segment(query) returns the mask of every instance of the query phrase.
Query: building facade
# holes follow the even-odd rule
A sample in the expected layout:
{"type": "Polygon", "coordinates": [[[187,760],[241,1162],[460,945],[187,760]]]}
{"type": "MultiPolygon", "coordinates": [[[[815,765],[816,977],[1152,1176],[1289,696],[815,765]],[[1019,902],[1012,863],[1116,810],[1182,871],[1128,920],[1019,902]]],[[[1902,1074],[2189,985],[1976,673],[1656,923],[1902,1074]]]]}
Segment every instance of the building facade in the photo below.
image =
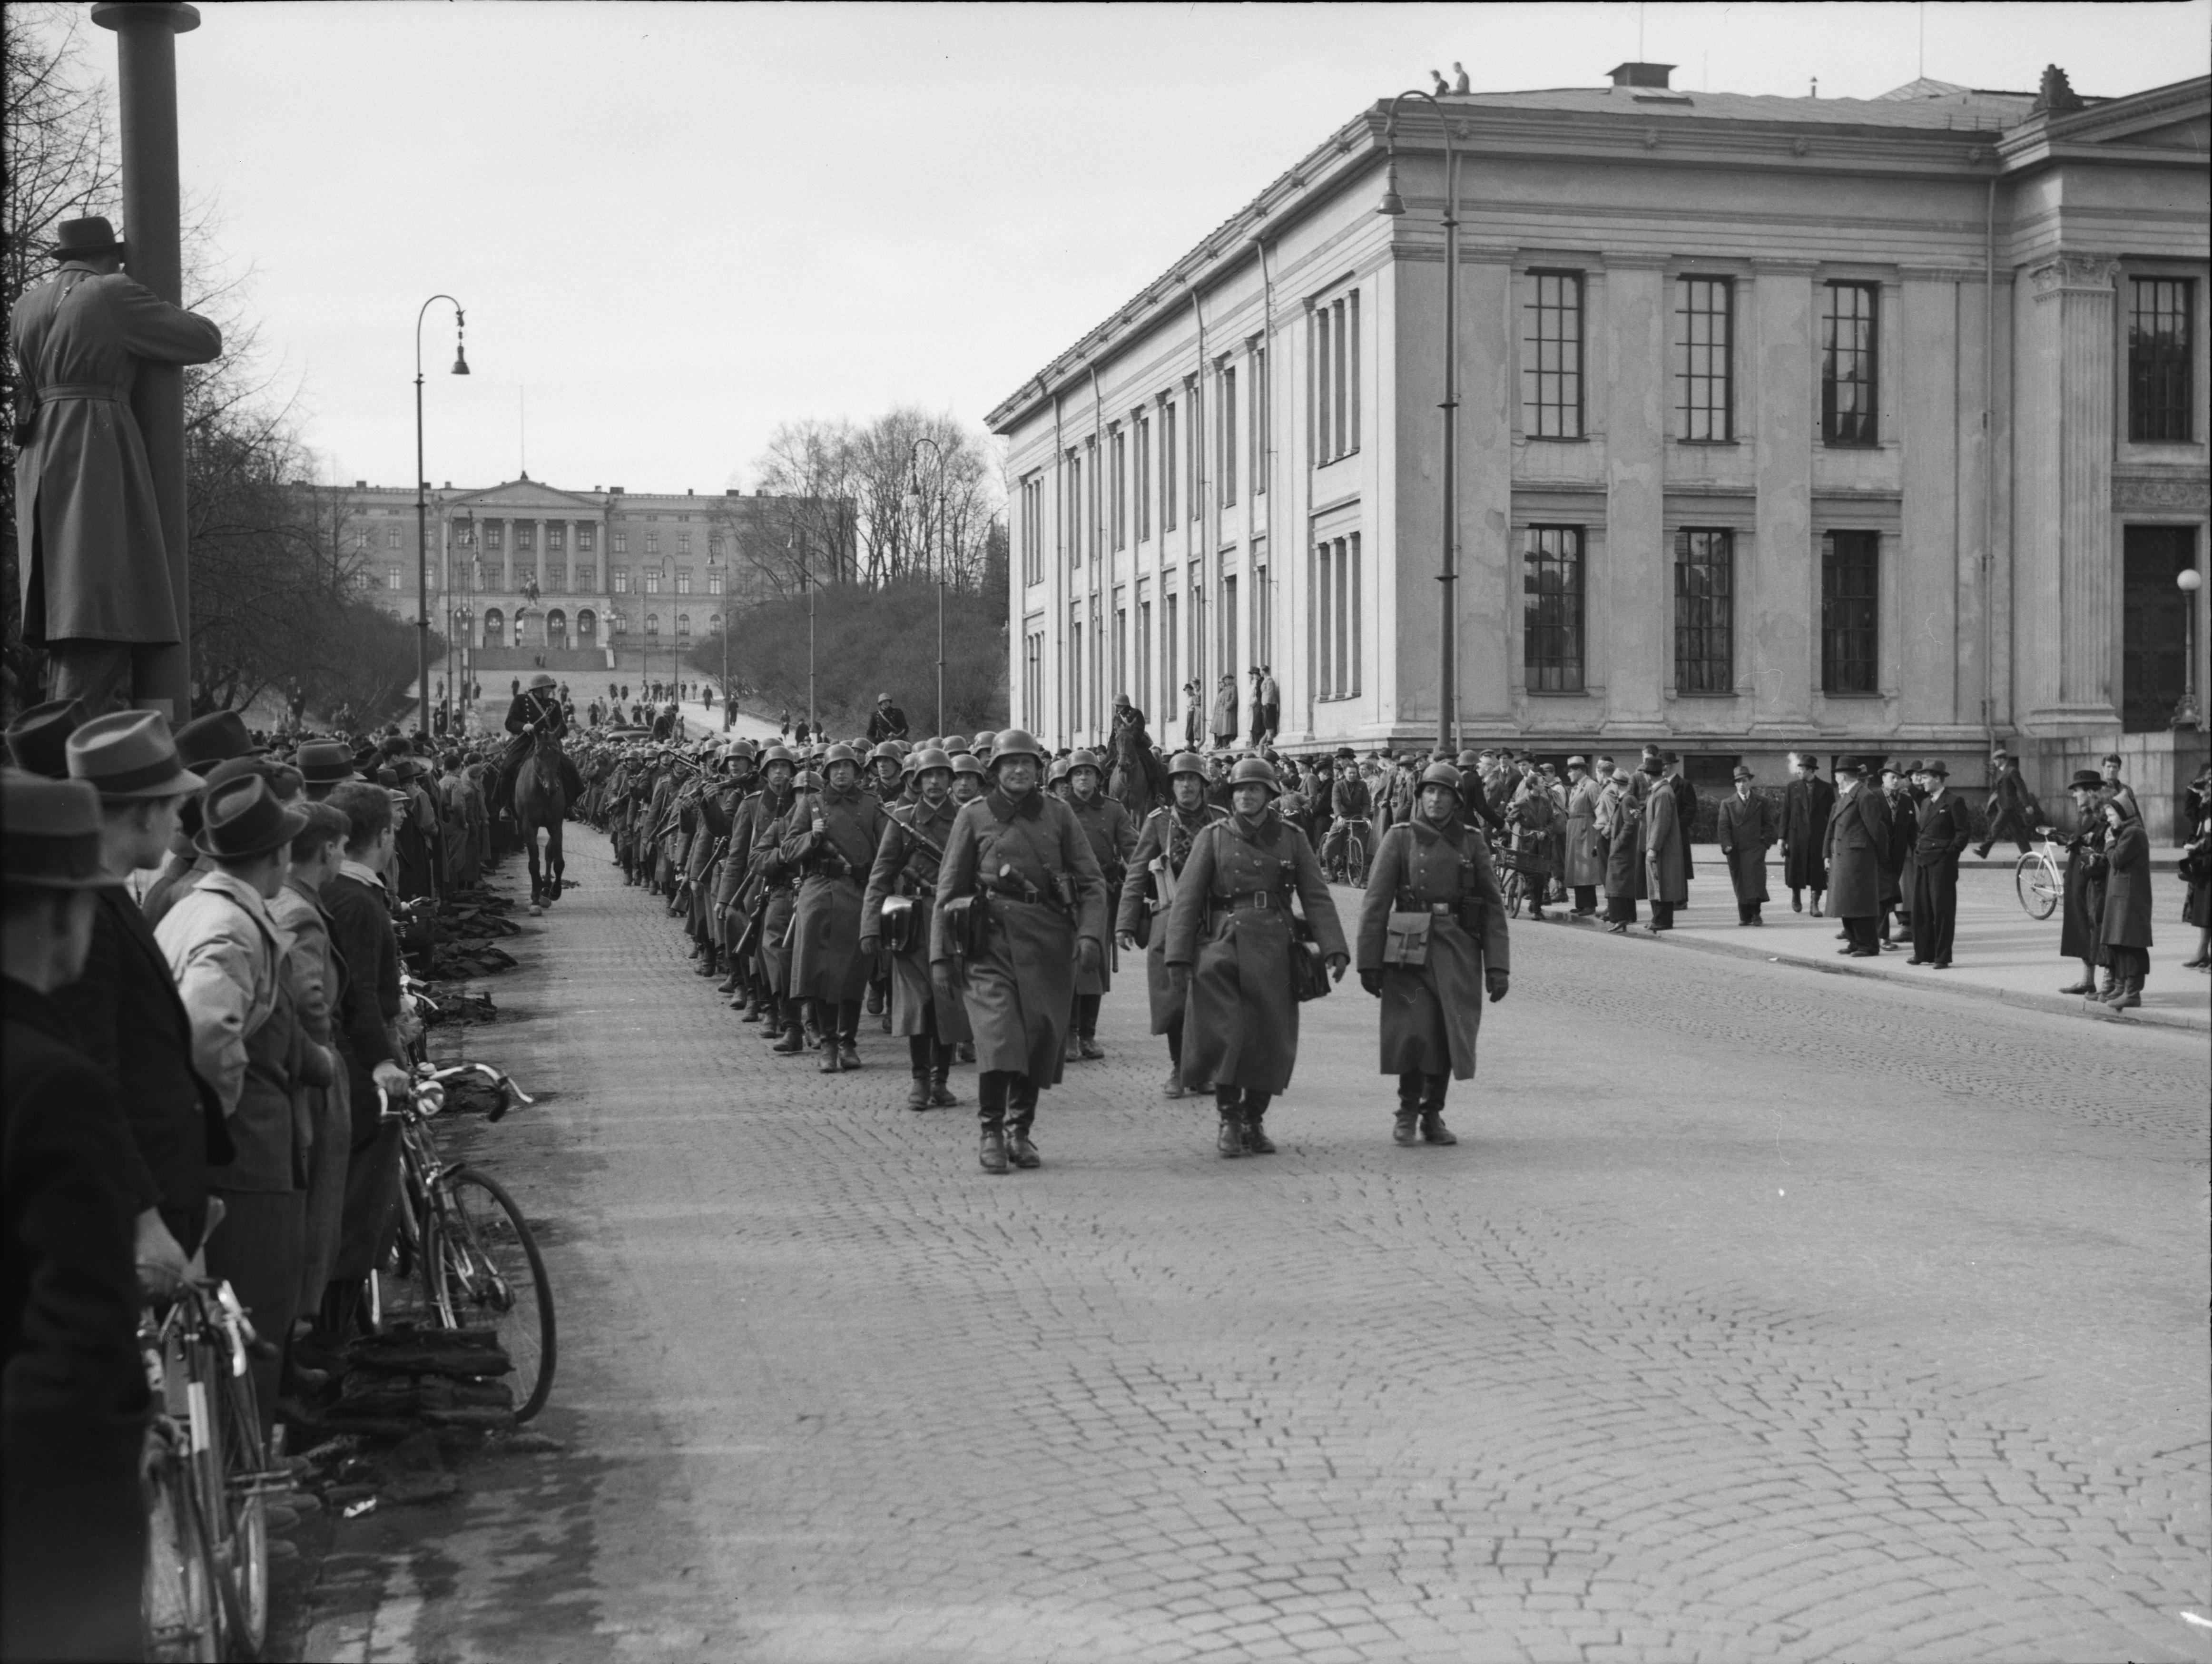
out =
{"type": "Polygon", "coordinates": [[[2148,805],[2201,758],[2205,593],[2176,586],[2205,557],[2209,82],[2204,77],[2119,99],[2081,100],[2054,70],[2039,94],[1984,93],[1923,81],[1869,101],[1674,92],[1664,65],[1626,64],[1602,88],[1408,99],[1363,112],[992,413],[1006,445],[1013,525],[1009,673],[1015,719],[1064,744],[1101,740],[1122,691],[1169,737],[1230,675],[1247,734],[1254,667],[1273,668],[1284,746],[1432,744],[1439,728],[1442,609],[1453,609],[1455,734],[1557,754],[1662,743],[1718,779],[1741,758],[1772,780],[1788,749],[1942,756],[1972,785],[1993,741],[2009,744],[2048,796],[2081,756],[2122,750],[2148,805]],[[1449,509],[1440,405],[1449,332],[1460,381],[1449,509]],[[1456,162],[1455,319],[1446,309],[1446,137],[1456,162]],[[1438,582],[1449,529],[1456,580],[1438,582]]]}

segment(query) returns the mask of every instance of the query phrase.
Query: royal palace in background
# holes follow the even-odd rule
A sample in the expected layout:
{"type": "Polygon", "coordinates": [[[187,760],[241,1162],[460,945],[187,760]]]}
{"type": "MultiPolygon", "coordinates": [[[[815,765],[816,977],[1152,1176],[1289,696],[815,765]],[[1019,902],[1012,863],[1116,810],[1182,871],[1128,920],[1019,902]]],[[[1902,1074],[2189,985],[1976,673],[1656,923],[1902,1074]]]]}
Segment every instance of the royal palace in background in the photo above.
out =
{"type": "Polygon", "coordinates": [[[1054,743],[1097,743],[1127,690],[1163,736],[1181,735],[1188,683],[1207,700],[1231,673],[1249,731],[1251,668],[1273,666],[1284,746],[1432,743],[1438,725],[1439,605],[1456,603],[1457,722],[1467,743],[1514,742],[1544,756],[1662,743],[1718,785],[1739,759],[1776,781],[1789,749],[1943,756],[1962,785],[1981,780],[1991,741],[2008,744],[2046,803],[2081,760],[2119,750],[2159,837],[2172,836],[2172,801],[2201,759],[2205,593],[2176,583],[2203,563],[2208,511],[2206,307],[2212,82],[2203,77],[2121,98],[2080,98],[2055,69],[2038,92],[1986,92],[1923,79],[1873,100],[1676,91],[1668,65],[1626,64],[1604,86],[1401,101],[1393,180],[1405,211],[1386,216],[1386,106],[1362,111],[991,413],[1009,448],[1012,718],[1054,743]],[[1457,583],[1444,595],[1440,571],[1446,124],[1459,160],[1457,583]]]}

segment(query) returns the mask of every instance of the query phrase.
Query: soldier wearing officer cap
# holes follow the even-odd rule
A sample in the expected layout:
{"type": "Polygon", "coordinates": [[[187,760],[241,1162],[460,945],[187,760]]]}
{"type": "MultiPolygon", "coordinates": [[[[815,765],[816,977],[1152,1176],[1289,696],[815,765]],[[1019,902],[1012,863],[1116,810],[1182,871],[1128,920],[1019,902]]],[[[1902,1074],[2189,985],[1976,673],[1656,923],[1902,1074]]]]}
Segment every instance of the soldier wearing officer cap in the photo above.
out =
{"type": "MultiPolygon", "coordinates": [[[[1066,760],[1067,802],[1085,832],[1106,883],[1109,905],[1119,896],[1137,838],[1137,828],[1123,803],[1103,792],[1103,768],[1095,753],[1079,748],[1066,760]]],[[[1109,946],[1094,974],[1079,973],[1072,1024],[1067,1044],[1067,1060],[1097,1060],[1105,1054],[1095,1042],[1102,997],[1110,991],[1113,950],[1109,946]]]]}
{"type": "Polygon", "coordinates": [[[1425,771],[1411,817],[1392,827],[1378,844],[1362,905],[1358,933],[1358,971],[1363,987],[1381,1000],[1381,1069],[1400,1082],[1393,1138],[1399,1145],[1456,1144],[1442,1117],[1449,1081],[1474,1078],[1484,993],[1492,1003],[1505,998],[1510,986],[1510,947],[1506,915],[1483,833],[1463,812],[1462,773],[1451,765],[1437,762],[1425,771]]]}
{"type": "Polygon", "coordinates": [[[1206,802],[1206,772],[1204,760],[1194,752],[1178,754],[1169,764],[1170,801],[1147,815],[1128,859],[1120,896],[1116,932],[1118,944],[1126,951],[1145,950],[1152,1034],[1165,1035],[1171,1063],[1164,1088],[1168,1098],[1180,1098],[1186,1094],[1182,1075],[1184,1005],[1182,993],[1170,981],[1165,960],[1166,932],[1163,914],[1172,906],[1179,881],[1198,833],[1226,817],[1226,811],[1206,802]]]}
{"type": "Polygon", "coordinates": [[[1187,1087],[1213,1090],[1220,1122],[1215,1147],[1224,1157],[1273,1153],[1262,1119],[1272,1099],[1288,1087],[1295,1065],[1299,1023],[1291,955],[1308,951],[1289,912],[1294,896],[1304,908],[1304,925],[1335,979],[1350,962],[1340,920],[1317,859],[1304,833],[1277,814],[1273,805],[1281,789],[1273,765],[1255,756],[1240,761],[1230,775],[1231,815],[1196,835],[1168,918],[1164,957],[1172,985],[1185,998],[1182,1075],[1187,1087]]]}
{"type": "Polygon", "coordinates": [[[1090,842],[1072,811],[1039,789],[1043,751],[1025,731],[1011,728],[998,736],[992,755],[992,790],[959,811],[939,875],[931,952],[933,965],[945,963],[964,1001],[979,1062],[980,1163],[988,1173],[1036,1167],[1041,1161],[1029,1136],[1040,1090],[1059,1083],[1077,970],[1098,965],[1107,928],[1107,891],[1090,842]]]}

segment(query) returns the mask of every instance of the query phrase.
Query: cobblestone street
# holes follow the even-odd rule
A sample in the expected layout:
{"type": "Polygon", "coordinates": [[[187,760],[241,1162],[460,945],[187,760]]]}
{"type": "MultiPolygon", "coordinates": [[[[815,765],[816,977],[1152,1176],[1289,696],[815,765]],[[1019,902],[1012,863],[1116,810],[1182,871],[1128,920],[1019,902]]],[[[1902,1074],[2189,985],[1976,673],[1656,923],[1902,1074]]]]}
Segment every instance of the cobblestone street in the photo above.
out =
{"type": "MultiPolygon", "coordinates": [[[[1074,1066],[1038,1117],[1042,1170],[993,1179],[975,1168],[972,1069],[955,1071],[959,1110],[907,1112],[904,1048],[864,1020],[860,1075],[775,1056],[686,964],[678,925],[610,866],[603,838],[569,828],[570,894],[513,944],[524,967],[495,984],[501,1021],[471,1037],[544,1101],[467,1139],[540,1225],[559,1296],[561,1372],[541,1426],[568,1452],[479,1464],[458,1501],[340,1525],[303,1655],[330,1659],[884,1661],[1297,1660],[2190,1660],[2211,1655],[2212,1548],[2205,1339],[2208,1061],[2203,1032],[2106,1023],[1553,925],[1516,924],[1513,994],[1486,1016],[1479,1078],[1453,1089],[1456,1150],[1394,1147],[1370,1002],[1351,981],[1305,1011],[1297,1079],[1267,1121],[1281,1154],[1233,1163],[1212,1156],[1210,1102],[1167,1102],[1133,966],[1105,1002],[1103,1063],[1074,1066]]],[[[1725,889],[1703,878],[1687,922],[1711,922],[1725,889]]]]}

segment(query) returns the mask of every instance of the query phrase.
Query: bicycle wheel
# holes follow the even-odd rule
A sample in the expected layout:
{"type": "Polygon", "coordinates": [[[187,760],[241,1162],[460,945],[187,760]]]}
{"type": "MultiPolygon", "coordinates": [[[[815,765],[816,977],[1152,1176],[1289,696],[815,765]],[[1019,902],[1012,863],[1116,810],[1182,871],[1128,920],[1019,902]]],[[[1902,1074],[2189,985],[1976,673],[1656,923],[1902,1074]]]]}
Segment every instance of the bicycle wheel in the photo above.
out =
{"type": "Polygon", "coordinates": [[[431,1268],[423,1248],[422,1222],[429,1212],[412,1165],[404,1168],[397,1208],[398,1225],[392,1247],[379,1266],[371,1271],[368,1308],[374,1332],[381,1333],[397,1322],[432,1323],[440,1321],[431,1281],[431,1268]]]}
{"type": "Polygon", "coordinates": [[[482,1172],[463,1167],[449,1172],[442,1187],[444,1207],[434,1234],[441,1313],[453,1327],[492,1327],[514,1364],[516,1420],[526,1421],[542,1408],[550,1393],[557,1360],[553,1297],[540,1252],[518,1207],[502,1187],[482,1172]]]}
{"type": "Polygon", "coordinates": [[[2021,854],[2015,864],[2015,890],[2021,906],[2030,917],[2039,920],[2049,919],[2063,896],[2063,885],[2049,860],[2036,851],[2021,854]]]}
{"type": "Polygon", "coordinates": [[[147,1658],[153,1664],[213,1664],[222,1655],[216,1580],[183,1459],[173,1451],[157,1459],[145,1485],[149,1528],[145,1575],[142,1588],[142,1626],[147,1658]]]}
{"type": "Polygon", "coordinates": [[[1355,834],[1347,838],[1346,857],[1348,884],[1352,887],[1364,889],[1367,876],[1367,851],[1364,841],[1355,834]]]}
{"type": "Polygon", "coordinates": [[[222,1484],[212,1535],[227,1642],[231,1656],[248,1661],[258,1658],[266,1639],[269,1607],[268,1533],[265,1491],[272,1482],[252,1376],[231,1375],[225,1360],[215,1357],[214,1394],[218,1402],[217,1420],[222,1484]]]}

